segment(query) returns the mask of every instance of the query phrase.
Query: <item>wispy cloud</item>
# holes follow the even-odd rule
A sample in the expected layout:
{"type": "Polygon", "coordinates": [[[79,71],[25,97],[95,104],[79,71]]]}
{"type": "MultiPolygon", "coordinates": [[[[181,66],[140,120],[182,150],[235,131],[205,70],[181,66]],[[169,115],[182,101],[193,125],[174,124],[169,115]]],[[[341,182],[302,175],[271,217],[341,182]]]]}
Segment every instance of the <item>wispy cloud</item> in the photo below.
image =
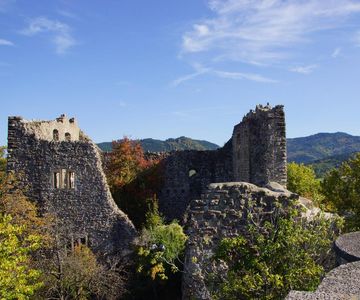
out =
{"type": "Polygon", "coordinates": [[[0,0],[0,12],[5,12],[9,9],[11,5],[15,3],[15,0],[0,0]]]}
{"type": "Polygon", "coordinates": [[[247,80],[264,83],[275,83],[279,81],[257,74],[248,73],[240,72],[232,72],[203,67],[199,65],[195,65],[195,72],[178,78],[174,80],[171,84],[172,87],[176,87],[185,82],[193,79],[199,76],[207,74],[212,76],[229,79],[240,80],[247,80]]]}
{"type": "Polygon", "coordinates": [[[71,30],[70,26],[64,23],[44,17],[37,17],[39,18],[31,19],[27,27],[20,32],[23,34],[29,36],[34,36],[38,34],[45,33],[50,33],[52,37],[51,41],[55,45],[56,53],[59,54],[63,54],[67,52],[69,48],[73,47],[76,43],[75,39],[71,36],[71,30]]]}
{"type": "Polygon", "coordinates": [[[182,54],[212,52],[213,57],[221,57],[225,60],[236,60],[255,63],[273,63],[287,58],[292,55],[294,46],[311,41],[313,33],[338,28],[346,24],[347,17],[360,13],[360,2],[353,0],[286,0],[208,0],[208,6],[214,12],[214,17],[199,21],[192,25],[192,29],[184,33],[182,37],[182,54]]]}
{"type": "Polygon", "coordinates": [[[123,107],[123,108],[127,106],[127,103],[124,101],[120,101],[117,103],[119,107],[123,107]]]}
{"type": "Polygon", "coordinates": [[[8,40],[4,39],[0,39],[0,46],[14,46],[14,43],[8,40]]]}
{"type": "Polygon", "coordinates": [[[233,72],[220,71],[214,70],[213,73],[217,76],[222,78],[235,79],[243,79],[257,82],[268,83],[275,83],[279,81],[273,79],[262,76],[263,75],[249,73],[233,72]]]}
{"type": "Polygon", "coordinates": [[[209,72],[209,69],[205,69],[203,70],[197,71],[193,73],[186,75],[182,76],[178,78],[173,81],[172,81],[171,85],[172,87],[176,87],[185,82],[195,78],[199,76],[209,72]]]}
{"type": "Polygon", "coordinates": [[[65,10],[57,10],[57,13],[62,16],[65,17],[72,19],[73,19],[77,20],[78,18],[78,16],[73,13],[70,12],[65,10]]]}
{"type": "Polygon", "coordinates": [[[340,47],[336,47],[338,48],[335,48],[331,55],[334,59],[335,58],[339,57],[340,53],[341,55],[342,48],[340,47]]]}
{"type": "Polygon", "coordinates": [[[291,68],[290,71],[293,72],[302,74],[306,75],[311,73],[319,66],[315,65],[309,65],[305,66],[299,66],[291,68]]]}
{"type": "Polygon", "coordinates": [[[356,32],[354,38],[355,45],[356,47],[360,47],[360,30],[356,32]]]}

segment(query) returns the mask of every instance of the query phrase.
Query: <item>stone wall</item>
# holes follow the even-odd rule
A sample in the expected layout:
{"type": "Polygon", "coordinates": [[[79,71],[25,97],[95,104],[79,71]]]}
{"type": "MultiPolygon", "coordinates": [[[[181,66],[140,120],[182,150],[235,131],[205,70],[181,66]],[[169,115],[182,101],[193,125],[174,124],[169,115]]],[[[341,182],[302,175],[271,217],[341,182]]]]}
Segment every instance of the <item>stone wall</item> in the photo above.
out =
{"type": "Polygon", "coordinates": [[[275,191],[259,187],[249,183],[239,182],[234,183],[218,183],[210,184],[208,188],[200,198],[191,202],[189,212],[189,217],[187,225],[189,238],[186,249],[183,280],[183,300],[196,299],[211,299],[210,293],[206,285],[206,281],[212,273],[220,274],[226,270],[226,266],[222,265],[215,265],[211,258],[215,252],[218,245],[221,240],[226,237],[235,237],[241,234],[246,234],[247,214],[250,209],[253,214],[265,219],[269,216],[268,212],[272,210],[277,202],[285,204],[289,201],[297,200],[298,196],[287,191],[278,186],[275,191]]]}
{"type": "Polygon", "coordinates": [[[255,111],[250,111],[239,124],[234,127],[232,138],[223,148],[213,151],[180,151],[171,153],[164,161],[164,185],[159,195],[160,210],[169,220],[174,219],[183,220],[185,211],[190,202],[200,196],[209,183],[218,182],[244,181],[262,186],[270,182],[276,182],[286,187],[287,180],[286,159],[285,117],[282,105],[271,107],[258,105],[255,111]]]}
{"type": "Polygon", "coordinates": [[[56,132],[59,141],[71,140],[76,141],[80,139],[81,132],[74,117],[69,119],[64,114],[54,120],[46,121],[38,121],[24,122],[22,126],[25,126],[27,134],[32,134],[38,139],[50,141],[54,140],[54,132],[56,132]]]}
{"type": "Polygon", "coordinates": [[[164,181],[163,186],[159,195],[159,206],[160,210],[168,220],[176,219],[182,221],[187,207],[192,200],[200,196],[203,190],[212,182],[224,182],[232,180],[232,166],[231,143],[227,143],[222,149],[211,151],[177,151],[172,153],[163,160],[164,168],[164,181]]]}
{"type": "Polygon", "coordinates": [[[283,106],[276,106],[272,109],[269,105],[265,106],[258,105],[255,111],[250,111],[243,119],[241,123],[235,126],[232,137],[233,151],[233,168],[234,176],[233,181],[241,181],[250,182],[260,186],[270,182],[276,182],[286,187],[286,166],[287,162],[286,155],[286,144],[285,121],[283,106]]]}
{"type": "Polygon", "coordinates": [[[130,249],[130,245],[136,234],[133,224],[128,218],[116,205],[111,196],[102,167],[101,159],[98,148],[95,144],[82,134],[74,122],[70,125],[68,120],[63,116],[55,121],[49,122],[29,122],[19,117],[9,117],[8,124],[8,170],[13,171],[17,174],[22,174],[20,183],[27,187],[26,194],[31,200],[35,201],[42,212],[48,212],[55,216],[61,226],[60,230],[73,241],[86,241],[93,250],[102,254],[125,253],[130,249]],[[51,140],[51,136],[43,133],[51,133],[55,126],[61,134],[68,125],[72,127],[73,138],[78,133],[76,140],[66,141],[61,137],[59,142],[51,140]],[[60,176],[63,181],[62,185],[57,186],[60,176]]]}

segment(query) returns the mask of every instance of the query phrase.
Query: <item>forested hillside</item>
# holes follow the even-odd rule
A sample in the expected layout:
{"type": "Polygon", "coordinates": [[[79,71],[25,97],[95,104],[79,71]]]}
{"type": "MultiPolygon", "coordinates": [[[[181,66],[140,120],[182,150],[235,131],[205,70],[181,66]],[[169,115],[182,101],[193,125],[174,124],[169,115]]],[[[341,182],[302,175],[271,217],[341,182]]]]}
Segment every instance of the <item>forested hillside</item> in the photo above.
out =
{"type": "MultiPolygon", "coordinates": [[[[139,140],[140,143],[145,152],[147,151],[154,152],[167,152],[175,150],[214,150],[220,147],[213,143],[203,140],[196,140],[186,137],[182,136],[177,138],[170,138],[164,141],[150,138],[144,139],[139,140]]],[[[112,143],[110,142],[104,142],[97,145],[104,151],[111,151],[112,143]]]]}
{"type": "Polygon", "coordinates": [[[291,162],[293,161],[299,163],[309,163],[333,156],[348,154],[360,151],[360,136],[354,136],[341,132],[335,133],[320,133],[306,137],[294,138],[287,139],[288,155],[288,161],[291,162]]]}

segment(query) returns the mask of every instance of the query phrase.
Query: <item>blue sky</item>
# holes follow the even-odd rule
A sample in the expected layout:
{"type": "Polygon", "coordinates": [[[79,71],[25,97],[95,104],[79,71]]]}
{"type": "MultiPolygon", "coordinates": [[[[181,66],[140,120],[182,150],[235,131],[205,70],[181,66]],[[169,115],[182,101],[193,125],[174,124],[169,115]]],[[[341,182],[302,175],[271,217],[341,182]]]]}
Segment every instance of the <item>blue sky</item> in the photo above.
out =
{"type": "Polygon", "coordinates": [[[211,141],[221,145],[229,139],[233,128],[249,110],[259,103],[285,104],[288,137],[304,136],[320,132],[343,131],[360,136],[360,1],[348,0],[154,0],[91,1],[87,0],[0,0],[0,144],[6,144],[7,115],[20,115],[28,119],[53,119],[62,113],[76,117],[81,128],[97,142],[108,141],[127,135],[133,138],[160,138],[177,137],[182,135],[211,141]]]}

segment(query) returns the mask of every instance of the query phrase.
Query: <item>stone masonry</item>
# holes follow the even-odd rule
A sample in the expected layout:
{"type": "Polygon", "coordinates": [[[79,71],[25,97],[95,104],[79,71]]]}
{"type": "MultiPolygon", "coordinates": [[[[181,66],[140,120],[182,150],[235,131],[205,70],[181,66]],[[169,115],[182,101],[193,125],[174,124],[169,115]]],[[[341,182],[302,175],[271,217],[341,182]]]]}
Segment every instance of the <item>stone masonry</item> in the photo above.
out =
{"type": "Polygon", "coordinates": [[[164,184],[159,196],[159,204],[160,210],[168,220],[174,219],[183,220],[186,209],[192,200],[198,199],[209,183],[219,182],[246,181],[263,187],[269,182],[276,182],[286,187],[287,178],[286,159],[285,114],[284,116],[283,106],[279,105],[273,108],[269,105],[264,106],[258,105],[255,110],[250,112],[243,118],[242,122],[234,127],[232,138],[220,149],[213,151],[179,151],[171,153],[164,161],[164,184]]]}
{"type": "Polygon", "coordinates": [[[130,246],[136,234],[133,224],[128,218],[116,205],[111,196],[102,167],[101,157],[98,147],[80,131],[75,120],[62,116],[53,121],[27,121],[20,117],[8,117],[8,171],[13,171],[17,174],[21,174],[20,184],[25,187],[26,195],[37,204],[42,213],[47,212],[52,214],[61,226],[61,230],[71,243],[86,243],[96,252],[103,255],[110,254],[125,254],[130,250],[130,246]]]}
{"type": "Polygon", "coordinates": [[[233,181],[240,181],[249,182],[261,186],[270,182],[276,182],[286,187],[287,176],[286,171],[286,162],[287,164],[286,151],[285,120],[283,106],[277,106],[273,108],[266,106],[257,106],[255,111],[251,111],[244,117],[242,122],[234,127],[232,138],[233,151],[233,181]]]}
{"type": "Polygon", "coordinates": [[[246,225],[248,221],[247,215],[249,211],[260,218],[266,219],[277,203],[281,203],[285,205],[291,201],[297,201],[299,196],[289,192],[278,185],[273,183],[267,186],[272,189],[259,187],[249,183],[241,182],[215,183],[209,185],[207,190],[197,199],[191,202],[189,210],[189,219],[187,225],[189,238],[186,249],[185,258],[183,280],[183,299],[211,300],[211,294],[208,288],[207,281],[212,274],[221,274],[226,272],[226,266],[215,264],[212,258],[220,241],[226,237],[235,237],[239,235],[246,235],[246,225]]]}

